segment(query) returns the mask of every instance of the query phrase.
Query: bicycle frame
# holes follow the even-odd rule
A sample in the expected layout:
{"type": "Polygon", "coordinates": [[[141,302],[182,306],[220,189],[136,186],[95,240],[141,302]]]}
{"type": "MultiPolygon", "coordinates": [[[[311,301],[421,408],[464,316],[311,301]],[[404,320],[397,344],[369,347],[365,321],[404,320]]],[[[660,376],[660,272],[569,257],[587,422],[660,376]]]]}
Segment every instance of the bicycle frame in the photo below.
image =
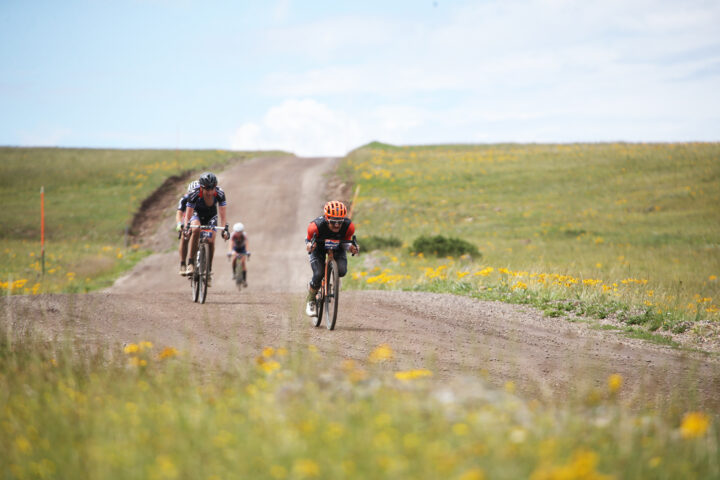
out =
{"type": "Polygon", "coordinates": [[[208,225],[189,225],[186,230],[195,229],[200,229],[200,231],[196,253],[196,259],[192,259],[195,263],[195,268],[192,274],[188,276],[191,286],[193,302],[205,303],[207,292],[207,279],[210,273],[209,264],[209,247],[205,247],[210,243],[209,240],[217,230],[223,230],[220,227],[208,225]]]}
{"type": "MultiPolygon", "coordinates": [[[[334,257],[335,250],[345,247],[343,245],[351,244],[357,246],[354,235],[351,242],[327,239],[325,241],[325,262],[323,276],[320,287],[316,296],[316,311],[317,315],[313,322],[316,327],[320,326],[323,316],[326,315],[326,327],[330,330],[334,330],[337,316],[340,288],[340,279],[337,264],[334,257]],[[332,275],[332,282],[329,281],[332,275]]],[[[317,238],[313,237],[312,242],[314,250],[316,239],[317,238]]]]}

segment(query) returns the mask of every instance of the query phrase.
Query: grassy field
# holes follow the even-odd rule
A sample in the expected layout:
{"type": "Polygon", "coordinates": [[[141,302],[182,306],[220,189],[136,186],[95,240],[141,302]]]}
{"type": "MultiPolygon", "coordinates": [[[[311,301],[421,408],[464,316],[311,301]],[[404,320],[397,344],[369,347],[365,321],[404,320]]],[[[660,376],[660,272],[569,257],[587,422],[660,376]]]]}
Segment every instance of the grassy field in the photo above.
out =
{"type": "MultiPolygon", "coordinates": [[[[207,151],[63,149],[49,148],[0,148],[0,191],[6,202],[0,216],[0,293],[34,294],[44,292],[70,292],[87,291],[108,286],[121,272],[126,270],[148,253],[127,241],[126,230],[142,201],[170,176],[222,167],[230,162],[251,156],[253,152],[207,151]],[[46,243],[45,276],[41,276],[40,247],[40,190],[43,186],[45,194],[46,243]]],[[[174,205],[160,205],[155,208],[170,209],[174,205]]]]}
{"type": "MultiPolygon", "coordinates": [[[[449,384],[438,380],[431,369],[401,370],[391,345],[369,346],[364,362],[322,357],[315,346],[259,345],[254,361],[228,359],[224,367],[199,364],[173,345],[154,345],[138,337],[128,344],[84,343],[70,330],[65,340],[33,334],[31,319],[21,319],[12,326],[0,325],[0,478],[285,479],[392,478],[472,480],[493,479],[720,479],[720,424],[717,414],[694,405],[691,394],[677,403],[649,406],[633,404],[620,375],[611,375],[603,385],[578,386],[562,406],[545,399],[519,398],[511,381],[501,390],[490,388],[481,375],[449,384]]],[[[358,288],[404,288],[443,291],[514,301],[536,302],[562,314],[581,306],[617,310],[628,304],[656,313],[673,294],[695,304],[695,318],[679,302],[667,304],[680,319],[712,319],[716,286],[717,246],[717,145],[661,146],[598,145],[594,146],[514,146],[399,149],[374,145],[354,152],[344,166],[361,187],[355,215],[360,235],[379,235],[378,246],[396,236],[401,246],[386,246],[353,259],[349,284],[358,288]],[[610,179],[589,201],[571,178],[589,187],[605,178],[600,163],[615,164],[616,149],[645,159],[636,168],[649,168],[647,182],[627,182],[618,203],[610,179]],[[438,234],[461,238],[477,246],[483,256],[440,258],[410,248],[417,236],[438,234]],[[677,173],[693,191],[676,202],[672,187],[646,165],[676,161],[687,158],[677,173]],[[655,189],[667,200],[640,207],[655,189]],[[645,242],[655,230],[663,241],[645,242]],[[676,209],[696,220],[686,223],[676,209]]],[[[163,152],[0,149],[1,189],[13,197],[2,213],[3,275],[13,279],[3,286],[5,294],[50,291],[77,291],[97,287],[146,253],[124,244],[123,231],[138,203],[169,175],[231,161],[237,152],[163,152]],[[38,184],[46,185],[48,210],[48,267],[57,269],[38,281],[38,184]],[[84,180],[74,187],[68,165],[75,165],[84,180]]]]}
{"type": "Polygon", "coordinates": [[[347,285],[356,288],[397,288],[456,292],[490,299],[537,304],[550,315],[589,314],[601,317],[616,316],[632,325],[643,325],[651,331],[667,329],[679,332],[699,327],[699,321],[720,321],[720,144],[603,144],[451,146],[401,148],[373,143],[349,154],[341,173],[361,187],[354,214],[359,237],[377,236],[371,243],[395,238],[402,246],[374,251],[352,264],[353,277],[347,285]],[[411,245],[419,237],[438,235],[461,239],[476,245],[481,255],[436,257],[430,252],[414,252],[411,245]]]}
{"type": "Polygon", "coordinates": [[[429,369],[403,371],[396,369],[392,348],[382,344],[367,353],[367,362],[325,360],[313,345],[294,350],[281,346],[258,348],[256,361],[230,362],[231,368],[221,371],[191,364],[185,355],[169,345],[155,345],[141,340],[124,346],[103,345],[96,353],[72,341],[47,344],[26,333],[0,331],[0,438],[2,478],[293,479],[317,478],[508,479],[703,479],[720,478],[720,429],[716,418],[686,402],[662,412],[631,409],[619,400],[624,378],[612,374],[605,384],[580,393],[561,407],[515,397],[513,384],[508,382],[502,391],[490,390],[479,378],[453,387],[438,385],[429,369]]]}

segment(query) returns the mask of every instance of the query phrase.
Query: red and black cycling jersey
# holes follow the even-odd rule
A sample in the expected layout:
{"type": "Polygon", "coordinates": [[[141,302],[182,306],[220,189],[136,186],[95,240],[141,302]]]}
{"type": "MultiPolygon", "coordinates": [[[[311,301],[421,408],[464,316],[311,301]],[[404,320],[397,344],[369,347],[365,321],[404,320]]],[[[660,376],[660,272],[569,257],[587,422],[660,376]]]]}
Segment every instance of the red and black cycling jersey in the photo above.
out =
{"type": "Polygon", "coordinates": [[[187,207],[193,208],[195,215],[202,218],[207,218],[217,216],[217,206],[226,206],[226,197],[224,192],[221,187],[217,186],[213,198],[212,204],[208,206],[203,197],[203,190],[199,188],[190,193],[186,203],[187,207]]]}
{"type": "Polygon", "coordinates": [[[310,222],[308,227],[306,241],[311,241],[314,234],[317,234],[316,240],[319,246],[323,246],[325,239],[341,240],[350,242],[355,232],[355,226],[349,218],[344,218],[342,226],[338,232],[334,232],[330,229],[327,221],[323,215],[310,222]]]}

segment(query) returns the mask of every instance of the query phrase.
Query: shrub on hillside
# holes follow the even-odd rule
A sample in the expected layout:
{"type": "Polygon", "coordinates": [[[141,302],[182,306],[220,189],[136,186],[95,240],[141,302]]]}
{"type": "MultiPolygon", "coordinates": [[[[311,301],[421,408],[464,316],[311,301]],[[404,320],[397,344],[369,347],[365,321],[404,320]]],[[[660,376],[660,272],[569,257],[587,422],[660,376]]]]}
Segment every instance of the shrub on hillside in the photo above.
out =
{"type": "Polygon", "coordinates": [[[433,237],[425,236],[418,237],[413,243],[411,250],[416,253],[422,253],[426,255],[434,255],[439,257],[454,256],[460,256],[466,254],[476,257],[480,257],[481,255],[476,246],[462,239],[438,235],[433,237]]]}
{"type": "Polygon", "coordinates": [[[375,250],[390,248],[394,248],[402,246],[402,241],[394,237],[369,236],[365,237],[359,237],[357,240],[361,248],[361,251],[367,252],[375,250]]]}

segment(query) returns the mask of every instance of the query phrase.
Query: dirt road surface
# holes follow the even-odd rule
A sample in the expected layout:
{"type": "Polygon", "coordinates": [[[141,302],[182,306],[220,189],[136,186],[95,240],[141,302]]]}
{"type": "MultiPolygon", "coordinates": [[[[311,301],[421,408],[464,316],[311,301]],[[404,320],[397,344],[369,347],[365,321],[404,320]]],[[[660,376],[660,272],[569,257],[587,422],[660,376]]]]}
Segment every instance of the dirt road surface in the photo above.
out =
{"type": "Polygon", "coordinates": [[[719,411],[720,401],[720,361],[717,354],[710,355],[658,346],[557,318],[548,318],[531,308],[440,294],[384,291],[343,291],[341,298],[339,318],[335,332],[313,327],[304,313],[304,296],[311,271],[303,241],[308,222],[319,214],[326,199],[326,185],[338,159],[282,157],[256,158],[236,165],[218,176],[227,195],[229,223],[244,222],[252,255],[248,268],[249,287],[239,293],[232,282],[230,266],[226,258],[227,244],[219,239],[214,265],[214,282],[205,305],[192,303],[188,280],[177,274],[179,261],[173,229],[175,203],[182,189],[157,208],[168,208],[153,237],[144,240],[162,252],[148,257],[106,291],[83,295],[51,295],[35,297],[11,297],[3,300],[4,320],[17,329],[30,322],[57,336],[70,329],[89,343],[152,341],[157,347],[172,346],[186,352],[196,362],[220,364],[252,358],[265,346],[300,348],[315,345],[322,354],[338,360],[351,358],[363,363],[374,348],[385,343],[395,351],[395,358],[387,368],[398,370],[426,367],[434,372],[437,381],[470,385],[481,377],[499,388],[511,380],[519,393],[528,398],[568,399],[590,387],[604,388],[607,377],[615,372],[624,376],[623,399],[638,404],[663,404],[670,399],[679,399],[691,406],[719,411]]]}

